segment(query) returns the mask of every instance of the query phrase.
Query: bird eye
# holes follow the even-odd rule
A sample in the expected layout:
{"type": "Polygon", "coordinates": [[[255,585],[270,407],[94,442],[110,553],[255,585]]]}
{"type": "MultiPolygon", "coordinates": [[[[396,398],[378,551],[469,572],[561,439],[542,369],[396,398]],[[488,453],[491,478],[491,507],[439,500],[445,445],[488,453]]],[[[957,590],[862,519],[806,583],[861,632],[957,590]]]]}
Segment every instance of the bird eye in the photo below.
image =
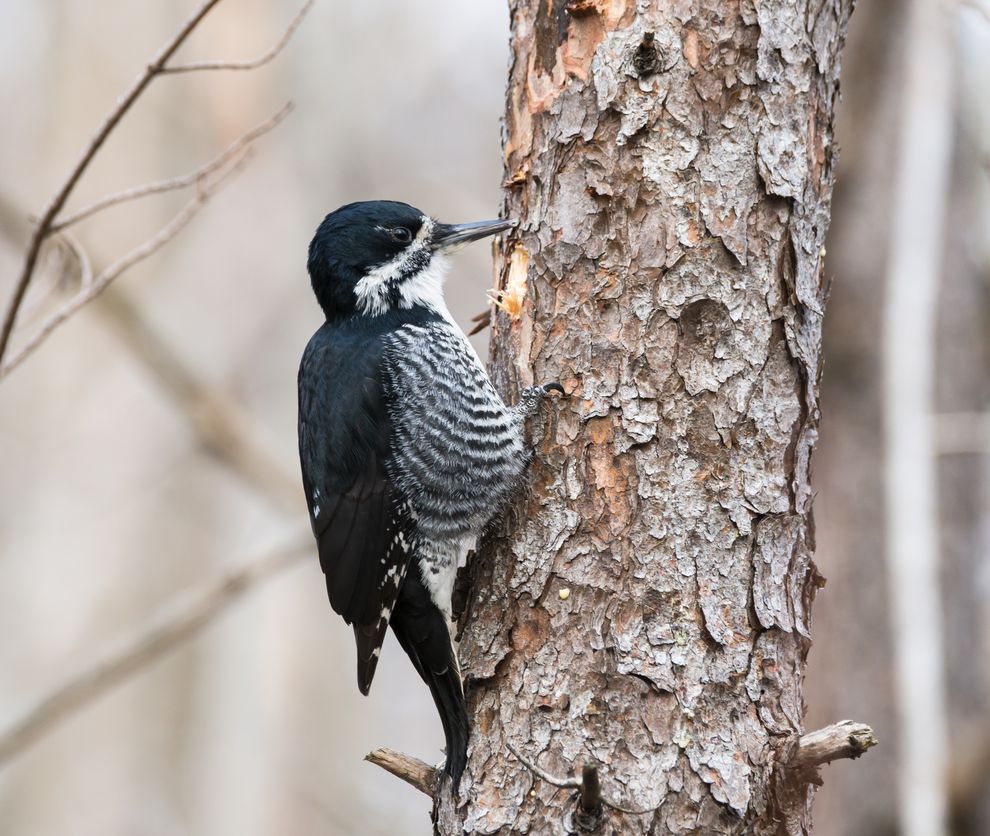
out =
{"type": "Polygon", "coordinates": [[[402,227],[389,229],[389,234],[393,241],[403,244],[408,244],[412,239],[412,233],[408,228],[402,227]]]}

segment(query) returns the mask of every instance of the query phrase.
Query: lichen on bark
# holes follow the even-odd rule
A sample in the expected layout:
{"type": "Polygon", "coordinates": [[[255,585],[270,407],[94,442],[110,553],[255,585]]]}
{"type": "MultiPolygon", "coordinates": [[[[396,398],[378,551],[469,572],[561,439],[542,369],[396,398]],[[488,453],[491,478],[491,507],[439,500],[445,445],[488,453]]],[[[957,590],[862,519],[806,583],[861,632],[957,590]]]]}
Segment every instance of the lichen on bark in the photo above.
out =
{"type": "Polygon", "coordinates": [[[827,293],[823,261],[833,173],[832,118],[838,87],[838,59],[850,9],[849,0],[675,0],[662,4],[631,0],[519,0],[511,4],[512,50],[505,131],[506,210],[521,226],[505,246],[498,290],[504,291],[510,264],[526,264],[525,292],[513,291],[516,307],[493,318],[493,375],[502,390],[559,379],[570,395],[550,413],[527,491],[470,567],[471,585],[460,650],[473,724],[469,762],[460,798],[439,798],[439,833],[567,832],[575,804],[569,793],[542,781],[508,751],[505,741],[552,774],[574,776],[589,759],[601,764],[604,795],[641,815],[606,809],[600,833],[804,833],[810,828],[810,788],[805,777],[785,768],[803,724],[802,675],[810,641],[809,609],[820,579],[813,565],[810,459],[817,432],[822,317],[827,293]]]}

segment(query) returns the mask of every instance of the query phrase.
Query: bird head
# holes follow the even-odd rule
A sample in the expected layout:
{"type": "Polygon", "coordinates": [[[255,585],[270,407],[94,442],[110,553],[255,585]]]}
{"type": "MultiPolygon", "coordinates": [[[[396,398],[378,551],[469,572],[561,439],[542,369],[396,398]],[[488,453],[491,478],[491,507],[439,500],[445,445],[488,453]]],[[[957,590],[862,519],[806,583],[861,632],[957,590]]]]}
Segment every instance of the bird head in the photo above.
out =
{"type": "Polygon", "coordinates": [[[358,314],[377,316],[398,308],[428,307],[438,311],[445,310],[442,292],[446,255],[463,245],[514,227],[515,221],[497,220],[454,225],[441,223],[407,204],[391,201],[368,201],[345,205],[326,216],[310,244],[308,268],[315,295],[328,318],[358,314]]]}

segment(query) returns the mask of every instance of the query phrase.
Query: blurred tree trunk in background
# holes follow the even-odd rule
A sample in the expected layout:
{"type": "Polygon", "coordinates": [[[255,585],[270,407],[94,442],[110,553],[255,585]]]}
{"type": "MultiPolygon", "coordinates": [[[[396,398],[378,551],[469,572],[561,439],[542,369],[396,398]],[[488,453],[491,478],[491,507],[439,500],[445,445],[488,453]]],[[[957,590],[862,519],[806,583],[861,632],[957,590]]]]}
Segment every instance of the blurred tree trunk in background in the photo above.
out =
{"type": "Polygon", "coordinates": [[[832,770],[816,804],[816,836],[880,836],[894,832],[897,800],[894,706],[886,567],[884,560],[880,350],[881,311],[891,208],[894,142],[899,99],[897,84],[905,6],[904,0],[878,0],[860,5],[852,20],[843,57],[842,101],[837,121],[837,139],[841,152],[841,174],[836,183],[828,245],[828,271],[834,275],[825,330],[825,373],[822,389],[824,419],[821,444],[816,455],[816,486],[820,492],[818,562],[829,582],[815,610],[815,646],[809,660],[807,692],[810,724],[852,712],[870,722],[882,744],[866,770],[855,764],[838,764],[832,770]]]}
{"type": "Polygon", "coordinates": [[[501,390],[559,379],[570,395],[549,419],[529,492],[501,534],[473,562],[461,653],[474,731],[460,803],[445,794],[438,803],[439,832],[554,831],[565,820],[577,831],[573,796],[535,775],[507,747],[559,778],[573,778],[587,759],[602,764],[603,797],[624,807],[652,811],[638,816],[606,807],[603,832],[803,833],[810,829],[810,776],[784,768],[803,723],[802,679],[809,642],[809,609],[820,579],[814,568],[809,458],[817,436],[822,316],[827,290],[823,259],[833,175],[832,125],[840,51],[851,5],[843,0],[768,2],[715,0],[671,3],[521,0],[512,5],[512,60],[505,135],[507,213],[521,220],[517,238],[506,242],[493,337],[494,373],[501,390]]]}
{"type": "Polygon", "coordinates": [[[990,75],[986,58],[990,34],[990,19],[969,8],[957,29],[956,114],[954,151],[945,232],[941,291],[939,300],[935,406],[939,418],[937,439],[941,455],[938,464],[942,598],[944,603],[945,665],[950,761],[947,789],[950,825],[955,836],[984,836],[990,832],[990,617],[990,389],[990,207],[990,144],[986,128],[990,114],[990,75]]]}
{"type": "MultiPolygon", "coordinates": [[[[906,0],[880,0],[857,7],[843,59],[843,100],[837,120],[837,137],[842,153],[828,244],[828,269],[834,276],[825,333],[824,421],[821,446],[816,456],[816,485],[824,501],[820,502],[818,562],[830,582],[815,611],[815,644],[808,670],[809,725],[851,713],[869,721],[884,745],[872,754],[869,770],[843,763],[832,768],[816,806],[816,833],[825,836],[882,836],[897,833],[897,770],[900,751],[894,714],[899,698],[893,684],[887,567],[884,563],[881,400],[882,388],[879,342],[892,196],[892,181],[904,64],[906,0]]],[[[990,833],[990,740],[985,730],[990,694],[986,665],[990,643],[990,606],[988,602],[988,483],[986,441],[967,429],[973,421],[941,421],[939,475],[939,524],[946,646],[944,659],[951,759],[948,790],[953,834],[990,833]]],[[[978,11],[945,9],[966,24],[953,29],[957,57],[956,138],[939,303],[936,411],[965,416],[985,411],[989,402],[990,304],[986,244],[986,177],[981,156],[986,154],[987,78],[974,54],[973,42],[987,44],[990,28],[978,11]]]]}

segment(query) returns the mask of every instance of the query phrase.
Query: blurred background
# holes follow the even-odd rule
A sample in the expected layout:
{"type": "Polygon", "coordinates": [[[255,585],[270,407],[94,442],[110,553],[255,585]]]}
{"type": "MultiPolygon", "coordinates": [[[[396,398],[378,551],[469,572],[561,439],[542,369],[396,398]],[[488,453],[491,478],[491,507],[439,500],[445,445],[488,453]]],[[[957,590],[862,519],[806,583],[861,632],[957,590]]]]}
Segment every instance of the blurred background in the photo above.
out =
{"type": "MultiPolygon", "coordinates": [[[[508,52],[508,13],[504,2],[321,0],[276,61],[255,71],[184,75],[158,79],[113,136],[69,203],[75,209],[108,192],[191,171],[292,98],[297,108],[284,124],[257,142],[257,155],[173,243],[127,274],[0,385],[0,729],[192,589],[287,542],[304,508],[294,505],[296,369],[303,347],[321,320],[305,275],[306,246],[324,212],[355,199],[400,198],[454,223],[497,216],[501,173],[499,137],[508,52]],[[263,454],[257,467],[234,467],[202,411],[221,408],[263,454]]],[[[429,805],[422,795],[360,759],[378,745],[441,761],[442,733],[427,691],[391,638],[369,699],[355,689],[351,634],[329,610],[314,553],[264,583],[194,639],[86,708],[0,768],[0,833],[21,836],[425,833],[429,805]]],[[[906,60],[914,53],[901,0],[862,2],[852,18],[837,126],[841,154],[827,267],[834,278],[826,330],[821,439],[816,455],[818,564],[829,583],[817,599],[806,691],[809,729],[846,717],[871,723],[882,743],[861,761],[827,766],[816,804],[816,833],[899,834],[897,788],[902,746],[896,712],[903,694],[894,674],[898,634],[890,622],[890,572],[884,556],[883,315],[906,60]]],[[[947,783],[953,833],[990,834],[990,303],[990,14],[975,6],[947,6],[951,94],[943,109],[951,134],[934,351],[938,509],[929,522],[937,536],[945,724],[951,763],[947,783]]],[[[112,102],[197,3],[60,0],[0,2],[0,89],[6,117],[0,136],[0,291],[5,305],[29,232],[28,217],[41,209],[112,102]]],[[[288,0],[230,0],[219,5],[179,54],[183,60],[252,58],[275,44],[299,6],[288,0]]],[[[167,222],[189,197],[170,193],[111,210],[77,227],[98,271],[167,222]]],[[[491,252],[483,245],[460,254],[447,289],[452,312],[463,325],[486,307],[491,252]]],[[[28,329],[75,289],[49,247],[19,323],[28,329]]]]}

